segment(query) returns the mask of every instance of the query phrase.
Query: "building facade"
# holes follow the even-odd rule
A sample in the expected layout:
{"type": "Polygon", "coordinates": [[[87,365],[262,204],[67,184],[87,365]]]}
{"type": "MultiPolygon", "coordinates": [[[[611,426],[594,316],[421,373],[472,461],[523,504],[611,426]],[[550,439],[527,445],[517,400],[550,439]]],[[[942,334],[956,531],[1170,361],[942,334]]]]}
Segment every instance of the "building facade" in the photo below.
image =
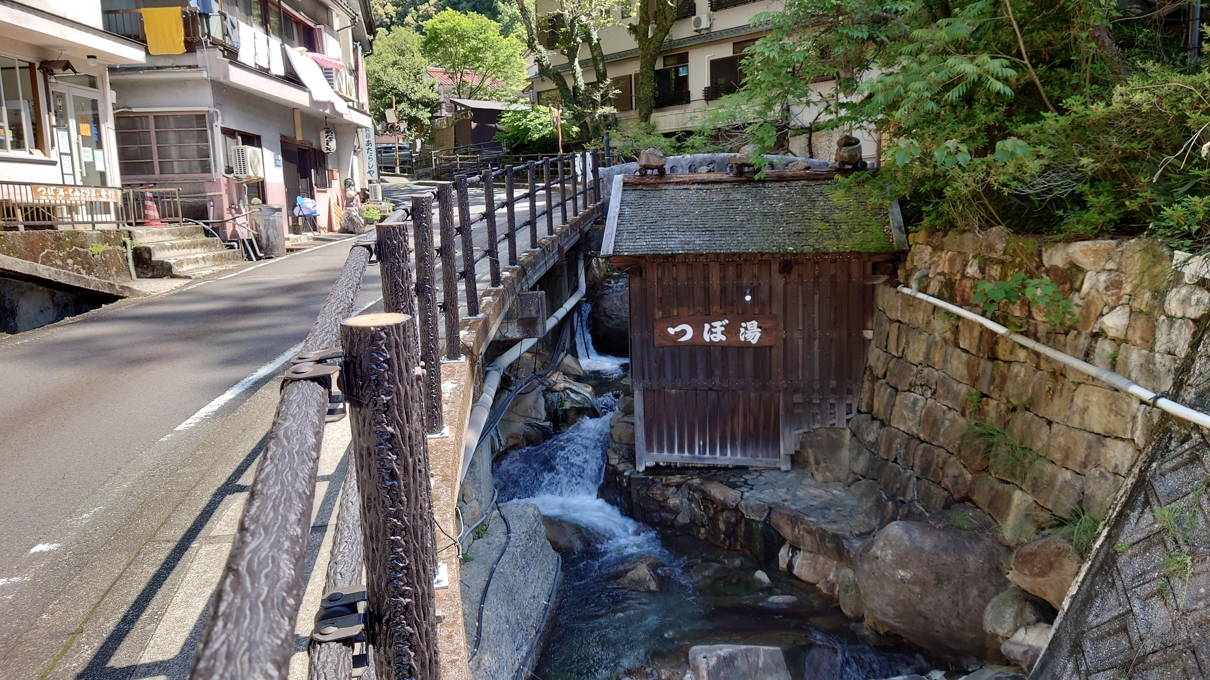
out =
{"type": "Polygon", "coordinates": [[[180,188],[186,217],[215,222],[221,234],[229,228],[228,218],[254,201],[282,208],[281,228],[289,232],[338,230],[340,211],[347,205],[346,182],[359,189],[377,180],[364,60],[371,47],[373,29],[366,0],[103,0],[105,29],[145,46],[146,63],[112,68],[110,77],[118,104],[115,114],[116,136],[120,170],[124,184],[180,188]],[[300,198],[315,200],[318,217],[299,217],[292,214],[300,198]]]}
{"type": "Polygon", "coordinates": [[[0,183],[18,183],[0,191],[0,203],[17,205],[29,187],[63,185],[91,187],[119,187],[121,183],[114,126],[114,104],[106,66],[136,64],[144,61],[142,46],[103,31],[101,0],[74,0],[68,3],[51,0],[4,0],[0,8],[0,102],[0,183]]]}
{"type": "MultiPolygon", "coordinates": [[[[692,129],[702,124],[705,112],[715,101],[742,88],[744,77],[741,66],[744,51],[765,34],[764,27],[751,22],[760,13],[777,9],[771,0],[677,0],[677,18],[665,42],[656,66],[655,108],[650,121],[659,133],[668,133],[692,129]]],[[[635,89],[639,64],[637,44],[625,26],[636,22],[634,18],[620,17],[623,25],[608,27],[601,32],[601,43],[609,76],[616,94],[613,99],[619,129],[637,124],[635,89]]],[[[832,158],[839,132],[813,135],[809,145],[805,134],[791,135],[790,151],[796,155],[807,156],[808,147],[816,158],[832,158]]],[[[530,73],[538,104],[559,106],[561,101],[554,83],[542,77],[531,66],[530,73]]],[[[791,106],[792,127],[807,129],[816,115],[811,106],[791,106]]],[[[877,139],[863,131],[855,131],[855,135],[863,140],[863,153],[868,160],[877,160],[878,154],[877,139]]],[[[538,0],[537,9],[541,27],[550,27],[555,0],[538,0]]],[[[580,56],[586,80],[592,83],[595,76],[586,48],[580,56]]],[[[566,60],[561,53],[551,49],[552,63],[565,67],[566,60]]],[[[817,84],[820,89],[832,87],[830,81],[817,84]]]]}

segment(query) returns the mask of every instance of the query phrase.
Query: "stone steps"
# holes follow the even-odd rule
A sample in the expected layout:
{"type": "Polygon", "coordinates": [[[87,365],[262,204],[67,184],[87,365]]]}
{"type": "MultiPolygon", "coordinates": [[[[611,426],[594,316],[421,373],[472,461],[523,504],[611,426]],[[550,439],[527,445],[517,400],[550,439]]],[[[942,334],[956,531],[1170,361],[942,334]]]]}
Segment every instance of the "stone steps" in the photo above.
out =
{"type": "Polygon", "coordinates": [[[206,236],[204,229],[199,226],[131,229],[134,244],[133,255],[139,278],[190,278],[220,268],[234,265],[244,261],[241,251],[226,248],[219,239],[206,236]]]}

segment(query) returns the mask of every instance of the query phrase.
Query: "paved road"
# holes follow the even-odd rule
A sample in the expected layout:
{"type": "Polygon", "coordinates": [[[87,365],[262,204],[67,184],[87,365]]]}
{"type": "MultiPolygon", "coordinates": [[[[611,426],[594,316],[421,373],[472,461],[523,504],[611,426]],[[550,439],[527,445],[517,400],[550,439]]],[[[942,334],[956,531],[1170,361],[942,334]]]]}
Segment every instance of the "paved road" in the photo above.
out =
{"type": "MultiPolygon", "coordinates": [[[[0,622],[0,679],[32,678],[183,678],[214,586],[234,534],[261,446],[277,403],[276,375],[307,333],[349,250],[345,241],[185,287],[161,297],[119,303],[59,325],[0,340],[0,622]]],[[[326,453],[313,531],[312,560],[319,551],[343,468],[340,449],[326,453]]],[[[482,220],[471,229],[478,256],[476,275],[482,289],[488,282],[486,225],[482,220]]],[[[355,309],[373,303],[381,294],[376,265],[369,268],[355,309]]],[[[434,188],[395,183],[384,192],[398,202],[434,188]]],[[[472,216],[483,213],[482,189],[470,190],[472,216]]],[[[434,214],[434,245],[440,241],[434,214]]],[[[497,220],[504,235],[504,211],[497,220]]],[[[528,211],[517,210],[519,224],[528,211]]]]}
{"type": "MultiPolygon", "coordinates": [[[[0,567],[0,679],[49,677],[116,678],[161,676],[135,665],[149,636],[131,635],[164,611],[153,604],[205,523],[213,520],[226,495],[246,482],[276,405],[275,390],[264,388],[307,333],[348,252],[350,241],[342,241],[149,299],[119,303],[63,324],[0,340],[0,567]]],[[[380,295],[377,267],[370,267],[356,309],[371,303],[380,295]]]]}

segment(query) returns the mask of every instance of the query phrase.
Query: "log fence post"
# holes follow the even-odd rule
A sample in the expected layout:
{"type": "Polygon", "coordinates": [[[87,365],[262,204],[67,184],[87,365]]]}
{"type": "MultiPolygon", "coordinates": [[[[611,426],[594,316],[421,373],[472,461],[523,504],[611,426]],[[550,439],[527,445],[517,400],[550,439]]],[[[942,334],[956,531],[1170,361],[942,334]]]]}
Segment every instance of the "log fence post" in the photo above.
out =
{"type": "Polygon", "coordinates": [[[494,192],[494,172],[489,168],[482,173],[485,207],[485,218],[488,241],[487,246],[487,256],[489,261],[490,283],[491,287],[501,287],[501,272],[499,258],[499,251],[494,192]]]}
{"type": "Polygon", "coordinates": [[[457,196],[459,219],[459,225],[458,230],[461,238],[463,269],[462,274],[468,317],[473,317],[479,314],[478,294],[476,279],[476,266],[473,239],[473,232],[471,224],[467,180],[466,175],[457,175],[455,183],[457,196]]]}
{"type": "MultiPolygon", "coordinates": [[[[573,218],[579,214],[578,180],[579,168],[579,154],[575,153],[570,156],[571,165],[570,172],[571,195],[572,205],[571,214],[573,218]]],[[[567,223],[566,216],[563,223],[567,223]]]]}
{"type": "Polygon", "coordinates": [[[412,320],[403,314],[382,313],[352,317],[341,325],[344,381],[352,435],[352,458],[358,479],[369,610],[369,637],[379,680],[438,680],[439,671],[434,582],[437,566],[427,443],[423,425],[420,378],[416,375],[417,356],[409,349],[417,345],[412,320]]]}
{"type": "Polygon", "coordinates": [[[527,166],[528,175],[529,207],[529,218],[530,250],[537,249],[538,245],[538,216],[536,206],[536,196],[537,192],[536,177],[536,162],[530,161],[527,166]]]}
{"type": "Polygon", "coordinates": [[[543,160],[544,170],[545,195],[546,213],[547,235],[550,236],[554,234],[554,206],[552,203],[552,187],[553,179],[552,175],[553,171],[552,166],[553,158],[547,158],[543,160]]]}
{"type": "Polygon", "coordinates": [[[506,231],[508,250],[508,261],[510,266],[518,266],[518,258],[516,228],[516,207],[514,167],[508,166],[505,176],[506,206],[506,231]]]}
{"type": "Polygon", "coordinates": [[[601,154],[597,149],[592,152],[593,199],[595,203],[602,201],[601,184],[601,179],[599,174],[601,154]]]}
{"type": "Polygon", "coordinates": [[[412,209],[416,266],[416,302],[420,342],[420,356],[425,369],[425,422],[427,430],[430,434],[440,433],[444,427],[441,385],[441,363],[439,353],[438,307],[435,295],[435,274],[432,241],[432,198],[428,196],[412,198],[412,209]]]}
{"type": "Polygon", "coordinates": [[[565,162],[565,156],[561,154],[558,158],[558,171],[559,193],[560,200],[559,205],[561,217],[561,225],[566,225],[568,222],[568,215],[566,201],[567,196],[566,189],[565,162]]]}
{"type": "Polygon", "coordinates": [[[441,236],[440,247],[438,252],[441,260],[442,278],[442,296],[443,300],[441,308],[444,320],[445,342],[446,347],[444,359],[455,360],[460,357],[459,320],[456,255],[457,251],[452,203],[453,199],[451,185],[445,184],[438,187],[439,225],[441,236]]]}

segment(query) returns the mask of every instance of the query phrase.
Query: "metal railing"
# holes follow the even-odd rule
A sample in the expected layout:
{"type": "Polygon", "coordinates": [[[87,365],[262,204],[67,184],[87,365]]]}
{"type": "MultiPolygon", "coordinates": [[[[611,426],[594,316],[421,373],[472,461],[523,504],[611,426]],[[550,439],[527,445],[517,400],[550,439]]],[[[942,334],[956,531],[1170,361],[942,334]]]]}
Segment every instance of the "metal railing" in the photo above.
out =
{"type": "MultiPolygon", "coordinates": [[[[186,46],[192,46],[214,44],[234,50],[236,38],[229,33],[226,19],[226,14],[222,12],[203,14],[196,9],[188,8],[181,8],[186,46]]],[[[146,45],[147,41],[141,10],[137,9],[119,9],[115,10],[102,10],[103,30],[146,45]]]]}
{"type": "Polygon", "coordinates": [[[671,92],[663,95],[657,94],[654,100],[654,108],[663,108],[673,106],[688,104],[691,100],[691,93],[687,90],[671,92]]]}
{"type": "Polygon", "coordinates": [[[155,204],[160,214],[158,222],[162,225],[179,225],[183,218],[179,188],[96,187],[56,184],[40,184],[0,181],[0,231],[18,231],[63,228],[114,228],[130,226],[156,226],[157,220],[148,220],[145,211],[148,199],[155,204]]]}
{"type": "Polygon", "coordinates": [[[728,82],[724,84],[707,86],[703,91],[703,99],[707,101],[717,100],[723,96],[739,92],[742,87],[742,83],[728,82]]]}
{"type": "MultiPolygon", "coordinates": [[[[357,241],[291,368],[285,374],[282,395],[233,545],[193,660],[190,678],[229,679],[287,676],[305,580],[310,522],[325,421],[344,413],[335,377],[340,370],[353,436],[351,473],[345,479],[326,581],[327,595],[310,644],[311,678],[348,680],[357,669],[369,668],[375,678],[437,680],[439,674],[434,587],[436,557],[426,436],[443,430],[441,361],[461,358],[459,295],[465,298],[467,318],[481,313],[475,266],[487,257],[491,286],[502,286],[502,266],[519,267],[519,250],[527,232],[529,248],[553,250],[559,242],[539,239],[539,224],[544,220],[546,237],[582,232],[602,210],[598,152],[566,155],[456,178],[455,183],[439,185],[433,194],[412,198],[411,245],[402,208],[377,227],[376,240],[357,241]],[[349,318],[372,252],[379,259],[385,314],[349,318]],[[485,211],[473,218],[468,193],[470,186],[483,186],[485,211]],[[477,254],[472,228],[483,221],[487,247],[477,254]],[[504,201],[495,201],[496,181],[503,175],[504,201]],[[438,244],[433,244],[433,206],[437,208],[438,244]],[[502,262],[499,245],[507,242],[507,260],[502,262]],[[500,231],[497,216],[504,210],[504,228],[500,231]]],[[[511,301],[494,294],[489,304],[498,312],[511,301]]],[[[540,267],[524,272],[526,282],[543,273],[540,267]]]]}
{"type": "MultiPolygon", "coordinates": [[[[231,32],[231,22],[227,21],[229,15],[225,12],[201,13],[197,9],[185,7],[181,9],[184,28],[186,48],[190,50],[206,47],[215,47],[223,49],[229,58],[233,58],[239,49],[236,45],[239,37],[231,32]]],[[[147,39],[141,11],[137,9],[120,9],[116,10],[102,10],[103,30],[146,45],[147,39]]],[[[283,52],[281,57],[285,75],[272,75],[270,67],[249,66],[261,72],[298,84],[302,83],[283,52]]],[[[348,88],[342,81],[352,78],[351,89],[356,90],[356,76],[347,74],[336,76],[335,84],[348,88]]],[[[356,93],[341,93],[355,101],[356,93]]],[[[284,50],[289,48],[282,44],[277,49],[284,50]]]]}

